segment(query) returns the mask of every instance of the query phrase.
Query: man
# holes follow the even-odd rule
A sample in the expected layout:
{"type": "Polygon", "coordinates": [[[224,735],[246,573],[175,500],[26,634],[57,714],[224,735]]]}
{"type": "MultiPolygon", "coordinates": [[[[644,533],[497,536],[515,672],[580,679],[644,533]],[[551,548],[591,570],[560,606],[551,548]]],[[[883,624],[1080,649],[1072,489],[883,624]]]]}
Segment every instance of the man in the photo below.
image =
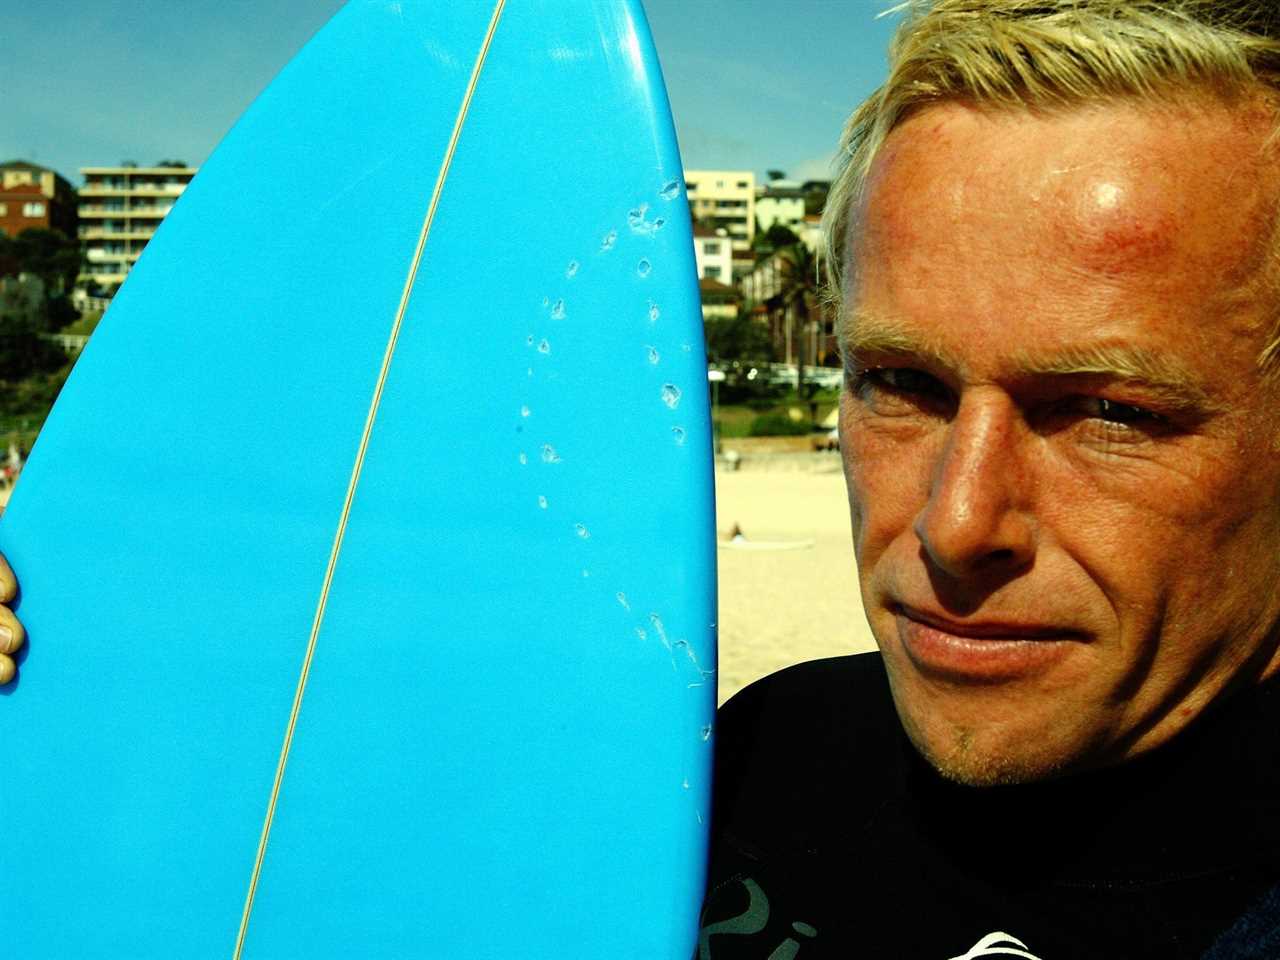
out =
{"type": "Polygon", "coordinates": [[[826,217],[848,368],[841,415],[842,445],[863,599],[881,654],[804,664],[755,684],[723,707],[718,736],[714,853],[699,954],[704,957],[1103,958],[1280,957],[1280,688],[1280,325],[1280,18],[1270,3],[1089,0],[941,0],[913,5],[892,49],[889,81],[851,119],[826,217]]]}
{"type": "Polygon", "coordinates": [[[1280,346],[1280,152],[1277,148],[1280,43],[1271,38],[1275,16],[1258,3],[1086,0],[940,0],[909,18],[895,47],[889,84],[854,115],[828,217],[850,375],[841,417],[845,461],[864,603],[883,653],[801,666],[754,685],[723,708],[718,740],[714,854],[699,954],[711,958],[1087,958],[1280,957],[1280,790],[1280,695],[1274,679],[1280,642],[1280,346]]]}

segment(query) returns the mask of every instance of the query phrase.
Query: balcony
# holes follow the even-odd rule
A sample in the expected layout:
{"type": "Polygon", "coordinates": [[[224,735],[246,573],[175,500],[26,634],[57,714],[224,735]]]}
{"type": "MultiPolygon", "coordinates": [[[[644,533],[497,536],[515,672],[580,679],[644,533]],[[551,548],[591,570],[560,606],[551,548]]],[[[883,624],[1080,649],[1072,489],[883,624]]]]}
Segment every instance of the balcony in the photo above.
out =
{"type": "Polygon", "coordinates": [[[176,196],[182,193],[187,185],[182,183],[164,183],[143,181],[132,183],[129,189],[136,194],[155,194],[171,196],[176,196]]]}
{"type": "Polygon", "coordinates": [[[143,195],[160,198],[175,198],[184,193],[187,183],[160,183],[138,182],[127,184],[87,184],[78,191],[81,198],[96,197],[122,197],[132,195],[143,195]]]}
{"type": "Polygon", "coordinates": [[[124,265],[117,262],[95,264],[90,266],[80,275],[89,278],[98,283],[117,283],[122,282],[127,274],[127,270],[124,265]]]}

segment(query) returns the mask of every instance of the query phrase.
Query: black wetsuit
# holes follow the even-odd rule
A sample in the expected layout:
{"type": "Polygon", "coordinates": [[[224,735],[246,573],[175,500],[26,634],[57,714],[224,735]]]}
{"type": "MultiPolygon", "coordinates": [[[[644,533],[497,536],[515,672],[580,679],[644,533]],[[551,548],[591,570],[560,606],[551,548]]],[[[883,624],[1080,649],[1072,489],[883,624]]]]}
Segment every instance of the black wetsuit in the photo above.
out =
{"type": "Polygon", "coordinates": [[[1051,960],[1280,958],[1280,828],[1280,683],[1240,693],[1162,750],[1122,767],[1043,785],[968,789],[943,780],[917,756],[899,725],[878,654],[805,663],[753,684],[722,707],[718,725],[712,862],[699,954],[716,960],[817,960],[824,957],[924,960],[1010,956],[1051,960]]]}

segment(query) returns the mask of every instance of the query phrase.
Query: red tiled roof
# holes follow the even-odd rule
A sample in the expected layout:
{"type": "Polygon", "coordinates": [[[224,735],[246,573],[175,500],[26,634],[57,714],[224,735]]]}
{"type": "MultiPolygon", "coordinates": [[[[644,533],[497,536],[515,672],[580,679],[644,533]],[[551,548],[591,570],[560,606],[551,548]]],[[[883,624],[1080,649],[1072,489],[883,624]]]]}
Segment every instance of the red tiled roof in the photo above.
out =
{"type": "Polygon", "coordinates": [[[734,288],[710,277],[705,277],[699,278],[699,286],[701,294],[712,294],[722,296],[729,296],[736,297],[740,296],[739,292],[734,288]]]}

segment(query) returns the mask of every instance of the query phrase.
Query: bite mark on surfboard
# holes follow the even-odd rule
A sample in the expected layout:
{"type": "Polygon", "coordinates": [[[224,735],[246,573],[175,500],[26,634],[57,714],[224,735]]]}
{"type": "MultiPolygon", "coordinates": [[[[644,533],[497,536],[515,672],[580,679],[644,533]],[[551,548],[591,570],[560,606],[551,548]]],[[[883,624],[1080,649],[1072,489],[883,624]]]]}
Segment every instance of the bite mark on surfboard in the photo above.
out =
{"type": "MultiPolygon", "coordinates": [[[[655,637],[667,651],[673,672],[681,673],[674,650],[679,647],[684,655],[682,659],[697,676],[683,684],[687,691],[701,688],[715,676],[715,671],[704,669],[692,644],[683,638],[672,641],[660,614],[652,612],[647,615],[648,627],[632,623],[633,632],[639,642],[644,643],[655,637]]],[[[650,204],[642,203],[628,211],[627,221],[632,233],[650,238],[665,224],[665,217],[649,217],[650,204]]],[[[660,382],[659,397],[668,409],[675,411],[682,400],[682,390],[675,382],[660,382]]],[[[565,320],[569,314],[564,298],[542,298],[542,306],[552,320],[565,320]]],[[[662,200],[674,200],[679,194],[682,181],[670,180],[658,192],[662,200]]],[[[655,343],[642,344],[648,365],[656,368],[661,362],[661,352],[655,343]]],[[[651,328],[661,319],[661,308],[653,299],[646,299],[645,312],[651,328]]],[[[643,280],[653,273],[653,260],[643,255],[636,263],[635,272],[643,280]]],[[[619,238],[616,230],[611,230],[601,239],[600,252],[610,252],[617,246],[619,238]]],[[[670,425],[669,430],[676,446],[685,446],[688,430],[680,425],[670,425]]],[[[575,259],[569,261],[564,273],[566,279],[573,279],[581,271],[581,262],[575,259]]],[[[592,538],[585,521],[574,524],[575,536],[584,541],[592,538]]],[[[548,443],[543,448],[543,462],[560,463],[560,457],[548,443]]],[[[614,596],[625,612],[632,613],[632,605],[625,592],[619,590],[614,596]]],[[[699,735],[702,742],[709,742],[712,734],[711,725],[700,727],[699,735]]],[[[539,353],[550,354],[550,343],[544,338],[538,345],[539,353]]],[[[547,496],[539,494],[538,499],[539,508],[548,509],[547,496]]],[[[687,774],[682,781],[682,790],[691,790],[690,780],[687,774]]],[[[680,343],[681,351],[686,354],[692,352],[692,344],[680,343]]],[[[533,346],[537,335],[530,333],[525,344],[533,346]]],[[[581,577],[590,578],[590,571],[583,567],[581,577]]],[[[528,405],[521,407],[522,416],[528,416],[528,405]]],[[[698,820],[703,819],[700,810],[695,810],[698,820]]],[[[529,367],[529,376],[533,377],[534,369],[529,367]]]]}
{"type": "Polygon", "coordinates": [[[650,206],[646,203],[642,203],[637,207],[632,209],[628,214],[628,225],[634,233],[644,236],[652,236],[664,226],[666,218],[658,217],[651,220],[646,217],[650,206]]]}

